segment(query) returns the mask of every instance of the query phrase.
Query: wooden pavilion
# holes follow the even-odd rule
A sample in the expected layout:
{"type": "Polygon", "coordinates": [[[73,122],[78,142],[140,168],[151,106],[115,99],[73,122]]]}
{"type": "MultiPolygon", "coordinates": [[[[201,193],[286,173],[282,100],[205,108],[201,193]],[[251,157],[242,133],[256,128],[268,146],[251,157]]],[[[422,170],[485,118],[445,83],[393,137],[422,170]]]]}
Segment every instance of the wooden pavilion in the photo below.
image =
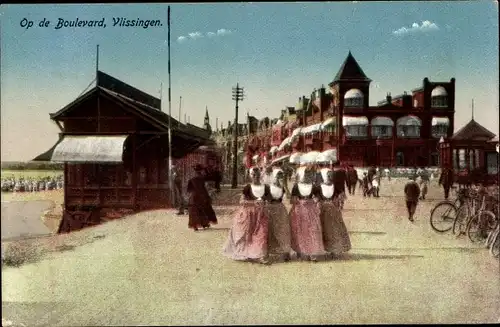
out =
{"type": "MultiPolygon", "coordinates": [[[[59,232],[68,232],[99,223],[111,212],[131,212],[171,206],[169,183],[169,144],[168,140],[169,128],[169,116],[161,111],[161,101],[109,75],[98,71],[96,86],[60,110],[49,116],[60,128],[60,138],[52,148],[34,159],[64,162],[64,213],[59,232]]],[[[172,158],[180,158],[204,145],[210,144],[209,133],[199,128],[183,124],[171,117],[172,158]]]]}
{"type": "Polygon", "coordinates": [[[441,167],[453,168],[458,175],[466,175],[473,172],[486,183],[492,183],[498,179],[498,154],[496,150],[495,134],[485,128],[472,118],[469,122],[455,133],[448,139],[441,138],[439,143],[441,167]]]}

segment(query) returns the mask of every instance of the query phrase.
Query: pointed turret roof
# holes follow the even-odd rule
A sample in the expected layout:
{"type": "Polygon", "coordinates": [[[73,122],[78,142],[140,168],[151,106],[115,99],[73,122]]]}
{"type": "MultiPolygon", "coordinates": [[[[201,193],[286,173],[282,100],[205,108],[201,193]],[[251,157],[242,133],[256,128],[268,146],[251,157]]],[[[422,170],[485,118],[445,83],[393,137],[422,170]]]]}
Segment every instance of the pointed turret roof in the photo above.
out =
{"type": "Polygon", "coordinates": [[[370,82],[371,80],[365,74],[356,60],[353,56],[350,51],[347,56],[340,68],[334,79],[330,84],[330,86],[340,81],[361,81],[370,82]]]}
{"type": "Polygon", "coordinates": [[[205,119],[209,118],[208,107],[207,105],[206,108],[205,119]]]}
{"type": "Polygon", "coordinates": [[[472,118],[466,125],[461,128],[456,132],[455,132],[451,138],[453,140],[491,140],[496,135],[478,123],[472,118]]]}

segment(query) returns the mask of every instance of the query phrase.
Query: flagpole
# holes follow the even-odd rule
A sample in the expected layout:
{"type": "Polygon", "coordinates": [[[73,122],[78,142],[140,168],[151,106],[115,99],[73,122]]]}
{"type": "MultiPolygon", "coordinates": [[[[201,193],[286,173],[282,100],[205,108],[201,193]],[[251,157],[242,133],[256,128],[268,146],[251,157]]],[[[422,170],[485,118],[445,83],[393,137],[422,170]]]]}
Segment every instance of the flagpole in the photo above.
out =
{"type": "Polygon", "coordinates": [[[171,121],[171,68],[170,45],[170,41],[171,19],[171,9],[168,5],[168,103],[168,134],[168,145],[169,167],[169,183],[170,197],[170,201],[173,207],[174,191],[173,193],[172,166],[172,144],[171,121]]]}

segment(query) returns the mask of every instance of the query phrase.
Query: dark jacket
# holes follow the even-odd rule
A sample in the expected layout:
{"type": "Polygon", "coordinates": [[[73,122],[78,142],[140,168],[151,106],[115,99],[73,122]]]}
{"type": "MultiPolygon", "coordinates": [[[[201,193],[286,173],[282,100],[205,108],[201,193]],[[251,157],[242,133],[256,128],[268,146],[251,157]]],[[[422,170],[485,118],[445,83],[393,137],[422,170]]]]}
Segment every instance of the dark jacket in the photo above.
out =
{"type": "Polygon", "coordinates": [[[415,181],[411,180],[405,186],[404,191],[406,198],[407,201],[418,201],[420,194],[420,188],[418,184],[415,181]]]}

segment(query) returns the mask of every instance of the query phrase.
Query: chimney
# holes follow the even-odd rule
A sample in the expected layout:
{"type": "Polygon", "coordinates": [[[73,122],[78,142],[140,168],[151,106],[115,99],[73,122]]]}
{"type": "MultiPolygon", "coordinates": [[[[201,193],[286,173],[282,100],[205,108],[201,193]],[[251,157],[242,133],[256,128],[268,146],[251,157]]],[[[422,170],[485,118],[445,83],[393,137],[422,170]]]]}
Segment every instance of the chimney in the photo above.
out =
{"type": "Polygon", "coordinates": [[[392,101],[392,97],[390,92],[388,92],[386,96],[386,99],[388,103],[391,103],[392,101]]]}

